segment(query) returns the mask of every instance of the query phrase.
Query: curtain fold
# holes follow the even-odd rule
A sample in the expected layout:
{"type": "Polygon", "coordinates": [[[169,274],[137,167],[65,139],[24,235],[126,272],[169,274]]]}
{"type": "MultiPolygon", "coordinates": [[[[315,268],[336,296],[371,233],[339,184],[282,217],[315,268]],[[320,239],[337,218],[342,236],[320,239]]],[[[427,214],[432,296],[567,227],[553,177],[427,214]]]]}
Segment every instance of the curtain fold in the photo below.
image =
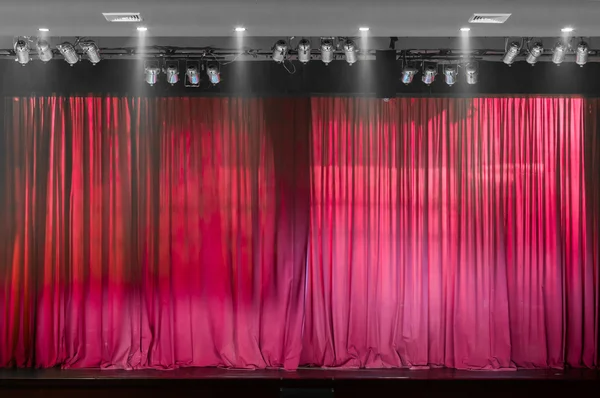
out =
{"type": "Polygon", "coordinates": [[[572,98],[400,99],[384,102],[358,98],[321,98],[312,100],[311,218],[303,362],[330,367],[412,367],[446,366],[462,369],[507,369],[597,365],[598,263],[586,256],[588,242],[584,188],[585,176],[583,150],[583,99],[572,98]]]}
{"type": "Polygon", "coordinates": [[[301,348],[305,254],[308,220],[298,216],[309,211],[308,187],[286,183],[308,177],[308,157],[296,149],[308,146],[309,105],[307,101],[240,99],[15,98],[6,101],[3,135],[2,219],[0,285],[0,366],[136,368],[172,368],[182,366],[221,366],[243,368],[298,367],[301,348]],[[282,135],[279,128],[293,120],[282,135]]]}

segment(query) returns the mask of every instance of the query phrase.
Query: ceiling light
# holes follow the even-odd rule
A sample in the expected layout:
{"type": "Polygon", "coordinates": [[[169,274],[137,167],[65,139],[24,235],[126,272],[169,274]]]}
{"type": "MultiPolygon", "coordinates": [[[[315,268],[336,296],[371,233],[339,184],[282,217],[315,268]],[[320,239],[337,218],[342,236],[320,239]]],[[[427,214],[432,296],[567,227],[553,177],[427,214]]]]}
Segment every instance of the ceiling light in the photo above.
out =
{"type": "Polygon", "coordinates": [[[331,62],[333,61],[334,55],[334,48],[332,39],[328,38],[321,38],[321,48],[320,46],[321,54],[321,61],[327,65],[331,62]]]}
{"type": "Polygon", "coordinates": [[[355,42],[352,40],[348,39],[344,44],[344,46],[343,46],[346,59],[347,63],[350,65],[354,64],[357,60],[357,53],[358,51],[355,42]]]}
{"type": "Polygon", "coordinates": [[[200,72],[198,69],[198,65],[194,64],[189,64],[185,72],[185,76],[187,77],[187,81],[190,86],[197,87],[200,83],[200,72]]]}
{"type": "Polygon", "coordinates": [[[20,64],[24,66],[30,61],[29,49],[30,51],[28,41],[20,37],[14,44],[14,50],[17,56],[16,61],[20,63],[20,64]]]}
{"type": "Polygon", "coordinates": [[[74,47],[71,43],[67,42],[65,42],[61,44],[57,46],[57,47],[59,51],[62,55],[67,63],[68,63],[72,66],[79,61],[79,57],[74,47]]]}
{"type": "Polygon", "coordinates": [[[472,85],[476,84],[478,81],[478,64],[473,62],[467,64],[465,70],[466,68],[466,78],[467,84],[472,85]]]}
{"type": "Polygon", "coordinates": [[[53,53],[48,42],[46,40],[40,39],[36,44],[39,59],[44,62],[46,62],[50,61],[53,57],[53,53]]]}
{"type": "Polygon", "coordinates": [[[234,31],[235,30],[237,32],[245,32],[246,30],[246,28],[244,27],[235,27],[234,31]]]}
{"type": "Polygon", "coordinates": [[[81,40],[79,45],[84,53],[92,64],[95,65],[101,61],[101,58],[99,49],[95,42],[91,40],[81,40]]]}
{"type": "Polygon", "coordinates": [[[138,28],[137,26],[137,31],[144,32],[145,32],[149,29],[147,27],[143,26],[139,26],[138,28]]]}
{"type": "Polygon", "coordinates": [[[561,32],[565,33],[569,33],[574,31],[574,28],[572,27],[565,27],[561,29],[561,32]]]}
{"type": "Polygon", "coordinates": [[[370,30],[369,27],[359,27],[359,31],[364,32],[366,32],[370,30]]]}
{"type": "Polygon", "coordinates": [[[210,82],[214,85],[220,83],[220,73],[217,65],[213,64],[209,64],[207,68],[207,74],[209,77],[210,82]]]}
{"type": "Polygon", "coordinates": [[[578,46],[577,48],[576,55],[576,63],[582,67],[587,63],[588,59],[589,48],[587,43],[583,41],[581,41],[578,46]]]}
{"type": "Polygon", "coordinates": [[[166,79],[169,84],[173,85],[179,82],[179,67],[177,62],[173,61],[166,64],[165,74],[168,75],[166,79]]]}
{"type": "Polygon", "coordinates": [[[432,65],[429,65],[424,68],[423,73],[422,80],[427,86],[431,85],[434,81],[437,74],[437,70],[436,66],[432,65]]]}
{"type": "Polygon", "coordinates": [[[559,42],[555,44],[553,56],[551,61],[557,65],[559,65],[565,60],[567,48],[564,43],[559,42]]]}
{"type": "Polygon", "coordinates": [[[309,62],[311,57],[311,45],[310,41],[306,39],[302,39],[298,44],[297,53],[298,51],[298,59],[301,63],[305,64],[309,62]]]}
{"type": "Polygon", "coordinates": [[[402,72],[401,81],[406,85],[411,84],[415,75],[418,71],[416,68],[407,65],[403,68],[402,72]]]}
{"type": "Polygon", "coordinates": [[[527,57],[526,60],[529,64],[533,66],[539,59],[539,57],[543,54],[544,50],[542,43],[538,42],[535,42],[530,49],[527,57]]]}
{"type": "Polygon", "coordinates": [[[273,48],[272,58],[275,62],[280,63],[284,62],[288,49],[287,43],[283,40],[278,40],[275,44],[273,48]]]}
{"type": "Polygon", "coordinates": [[[520,43],[516,41],[513,41],[510,45],[510,46],[503,58],[503,62],[508,65],[512,64],[519,53],[520,51],[520,43]]]}
{"type": "Polygon", "coordinates": [[[39,28],[38,31],[43,32],[49,32],[49,29],[47,28],[39,28]]]}
{"type": "Polygon", "coordinates": [[[460,30],[462,32],[469,32],[471,29],[468,27],[461,27],[460,30]]]}
{"type": "Polygon", "coordinates": [[[448,65],[444,67],[444,73],[445,81],[448,86],[453,86],[456,82],[457,77],[458,73],[458,69],[457,66],[453,65],[448,65]]]}
{"type": "Polygon", "coordinates": [[[154,62],[148,62],[145,67],[145,80],[150,86],[154,86],[157,83],[160,70],[157,62],[153,61],[154,62]]]}

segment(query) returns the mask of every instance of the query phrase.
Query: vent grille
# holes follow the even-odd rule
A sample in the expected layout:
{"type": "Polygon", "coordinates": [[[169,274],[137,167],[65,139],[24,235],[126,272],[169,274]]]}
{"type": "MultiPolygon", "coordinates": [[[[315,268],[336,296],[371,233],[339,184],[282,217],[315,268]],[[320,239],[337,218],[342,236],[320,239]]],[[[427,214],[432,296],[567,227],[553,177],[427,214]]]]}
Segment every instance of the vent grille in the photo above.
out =
{"type": "Polygon", "coordinates": [[[470,23],[479,23],[496,24],[500,24],[506,22],[511,15],[510,13],[499,14],[485,13],[475,13],[469,20],[470,23]]]}
{"type": "Polygon", "coordinates": [[[140,14],[141,13],[103,13],[104,16],[107,21],[112,22],[140,22],[143,20],[140,14]]]}

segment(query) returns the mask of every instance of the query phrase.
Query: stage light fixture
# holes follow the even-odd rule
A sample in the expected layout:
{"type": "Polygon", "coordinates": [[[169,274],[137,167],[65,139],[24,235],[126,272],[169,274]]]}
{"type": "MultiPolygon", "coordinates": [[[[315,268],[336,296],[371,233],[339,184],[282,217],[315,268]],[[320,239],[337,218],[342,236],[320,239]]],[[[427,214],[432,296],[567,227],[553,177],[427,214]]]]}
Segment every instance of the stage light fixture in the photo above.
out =
{"type": "Polygon", "coordinates": [[[209,77],[210,82],[214,85],[218,84],[221,81],[219,69],[217,65],[213,64],[209,64],[207,68],[207,74],[209,77]]]}
{"type": "Polygon", "coordinates": [[[68,63],[72,66],[78,62],[79,61],[79,57],[74,47],[71,43],[67,42],[58,45],[57,47],[59,51],[62,55],[67,63],[68,63]]]}
{"type": "Polygon", "coordinates": [[[298,51],[298,59],[301,63],[305,64],[309,62],[311,57],[311,44],[309,40],[307,39],[302,39],[298,44],[297,53],[298,51]]]}
{"type": "Polygon", "coordinates": [[[137,31],[141,32],[145,32],[149,29],[147,27],[143,26],[138,26],[137,29],[137,31]]]}
{"type": "Polygon", "coordinates": [[[574,28],[572,27],[565,27],[561,29],[561,32],[566,33],[570,33],[574,31],[574,28]]]}
{"type": "Polygon", "coordinates": [[[83,52],[87,57],[90,62],[95,65],[101,61],[100,51],[96,43],[92,40],[83,40],[78,43],[83,52]]]}
{"type": "Polygon", "coordinates": [[[363,27],[359,27],[359,31],[363,32],[367,32],[371,29],[370,28],[365,26],[363,27]]]}
{"type": "Polygon", "coordinates": [[[158,81],[158,77],[160,73],[160,68],[158,67],[158,63],[154,61],[146,63],[145,68],[145,80],[150,86],[154,86],[158,81]]]}
{"type": "Polygon", "coordinates": [[[174,85],[179,82],[179,67],[177,62],[175,61],[171,61],[173,62],[168,62],[165,69],[166,79],[169,84],[174,85]]]}
{"type": "Polygon", "coordinates": [[[321,54],[321,61],[327,65],[333,61],[334,55],[334,49],[333,40],[330,38],[321,38],[321,44],[320,48],[321,54]]]}
{"type": "Polygon", "coordinates": [[[567,48],[565,44],[561,42],[557,42],[554,48],[554,52],[552,58],[552,62],[556,64],[557,66],[559,65],[565,60],[567,48]]]}
{"type": "Polygon", "coordinates": [[[478,81],[478,74],[479,76],[478,65],[475,63],[468,63],[465,68],[465,72],[467,84],[472,85],[476,84],[478,81]]]}
{"type": "Polygon", "coordinates": [[[43,28],[38,28],[38,31],[43,32],[49,32],[49,29],[47,28],[45,28],[41,27],[43,28]]]}
{"type": "Polygon", "coordinates": [[[418,73],[418,71],[415,67],[407,65],[403,69],[401,75],[401,80],[405,85],[409,85],[413,80],[414,76],[418,73]]]}
{"type": "Polygon", "coordinates": [[[516,41],[513,41],[510,45],[503,58],[503,62],[508,65],[510,66],[518,55],[520,51],[520,43],[516,41]]]}
{"type": "Polygon", "coordinates": [[[543,54],[544,50],[542,43],[538,42],[535,42],[531,47],[529,50],[529,53],[526,59],[526,62],[533,66],[534,64],[538,62],[540,56],[543,54]]]}
{"type": "Polygon", "coordinates": [[[576,53],[576,63],[582,67],[587,63],[589,54],[589,48],[587,43],[583,41],[581,41],[578,45],[576,53]]]}
{"type": "Polygon", "coordinates": [[[46,40],[41,39],[37,41],[36,46],[37,51],[39,59],[44,62],[46,62],[50,61],[53,57],[53,53],[51,48],[49,44],[46,40]]]}
{"type": "Polygon", "coordinates": [[[280,63],[284,62],[285,59],[288,51],[288,46],[285,40],[280,40],[275,43],[275,44],[273,48],[272,58],[275,62],[280,63]]]}
{"type": "Polygon", "coordinates": [[[29,50],[30,52],[29,44],[27,40],[23,38],[18,38],[14,45],[14,49],[16,56],[16,61],[20,63],[23,67],[28,63],[30,59],[30,55],[29,50]]]}
{"type": "Polygon", "coordinates": [[[235,30],[237,32],[245,32],[246,30],[246,28],[244,27],[235,27],[234,31],[235,30]]]}
{"type": "Polygon", "coordinates": [[[201,78],[199,69],[197,64],[188,64],[186,68],[186,73],[187,83],[192,86],[198,86],[200,83],[201,78]]]}
{"type": "Polygon", "coordinates": [[[357,47],[354,41],[350,39],[346,40],[343,46],[344,51],[345,55],[346,61],[349,65],[356,63],[358,59],[357,54],[358,52],[357,47]]]}
{"type": "Polygon", "coordinates": [[[444,75],[445,81],[448,86],[453,86],[456,82],[458,73],[458,69],[456,65],[445,65],[444,68],[444,75]]]}
{"type": "Polygon", "coordinates": [[[422,82],[429,86],[430,85],[435,81],[435,77],[437,74],[437,70],[436,66],[432,65],[428,65],[424,67],[423,71],[422,82]]]}
{"type": "Polygon", "coordinates": [[[471,29],[468,27],[461,27],[460,30],[462,32],[469,32],[471,29]]]}

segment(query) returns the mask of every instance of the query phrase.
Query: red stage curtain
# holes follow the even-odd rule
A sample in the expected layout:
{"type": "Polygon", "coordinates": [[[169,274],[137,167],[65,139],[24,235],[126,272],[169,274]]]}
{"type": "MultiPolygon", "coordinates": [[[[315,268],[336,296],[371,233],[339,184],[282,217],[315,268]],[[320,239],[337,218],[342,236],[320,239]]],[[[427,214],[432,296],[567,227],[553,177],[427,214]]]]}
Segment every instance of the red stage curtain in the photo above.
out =
{"type": "Polygon", "coordinates": [[[600,191],[599,102],[565,98],[399,99],[385,103],[376,99],[64,98],[5,98],[0,109],[0,318],[0,366],[139,368],[172,368],[180,366],[275,367],[295,368],[300,364],[355,367],[440,366],[475,369],[500,369],[597,365],[600,191]]]}
{"type": "Polygon", "coordinates": [[[445,366],[463,369],[498,369],[576,366],[597,365],[598,279],[597,234],[589,235],[598,225],[586,223],[584,148],[583,99],[572,98],[396,99],[388,102],[356,98],[320,98],[312,100],[312,131],[311,212],[307,280],[306,313],[302,362],[327,367],[410,367],[445,366]]]}
{"type": "Polygon", "coordinates": [[[305,262],[309,204],[308,134],[310,105],[307,100],[199,99],[53,98],[17,98],[4,100],[0,181],[0,366],[136,368],[172,368],[180,366],[279,367],[296,368],[300,362],[305,262]]]}

